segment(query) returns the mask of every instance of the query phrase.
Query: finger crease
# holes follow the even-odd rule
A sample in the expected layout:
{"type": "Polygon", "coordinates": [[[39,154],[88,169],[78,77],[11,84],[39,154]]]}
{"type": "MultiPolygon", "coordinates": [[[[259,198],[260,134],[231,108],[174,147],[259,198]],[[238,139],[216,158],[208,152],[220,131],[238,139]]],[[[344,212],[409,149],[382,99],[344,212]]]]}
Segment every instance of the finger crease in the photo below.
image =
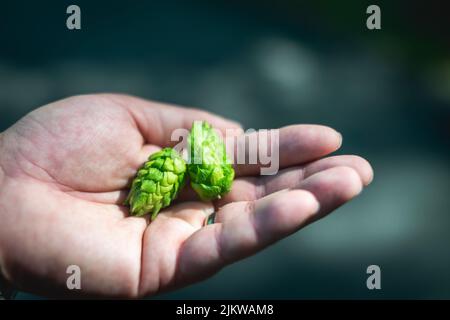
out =
{"type": "Polygon", "coordinates": [[[217,226],[215,228],[214,232],[216,247],[217,257],[220,263],[218,264],[224,264],[228,261],[227,260],[224,255],[222,241],[223,243],[222,238],[223,224],[217,224],[217,226]]]}
{"type": "Polygon", "coordinates": [[[255,198],[253,199],[259,199],[265,196],[267,191],[266,181],[265,177],[264,179],[255,179],[254,188],[254,192],[255,198]]]}
{"type": "Polygon", "coordinates": [[[302,167],[300,168],[299,168],[297,175],[298,175],[297,178],[297,182],[298,184],[306,178],[307,178],[306,173],[306,167],[302,167]]]}
{"type": "Polygon", "coordinates": [[[247,204],[246,211],[247,212],[248,212],[250,223],[254,232],[255,243],[261,242],[259,241],[263,239],[262,236],[263,236],[260,232],[260,226],[257,219],[256,214],[256,205],[255,201],[251,201],[247,204]]]}

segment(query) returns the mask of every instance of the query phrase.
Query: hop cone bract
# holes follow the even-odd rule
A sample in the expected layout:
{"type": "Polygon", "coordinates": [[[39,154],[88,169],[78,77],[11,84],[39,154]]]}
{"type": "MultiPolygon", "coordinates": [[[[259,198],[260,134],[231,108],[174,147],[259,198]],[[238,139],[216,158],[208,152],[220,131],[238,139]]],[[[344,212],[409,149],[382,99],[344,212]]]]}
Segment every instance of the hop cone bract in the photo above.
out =
{"type": "Polygon", "coordinates": [[[190,152],[190,160],[188,164],[188,171],[191,182],[191,186],[195,190],[202,200],[212,200],[220,197],[230,191],[234,177],[234,170],[229,162],[227,157],[225,145],[213,128],[206,122],[197,121],[193,123],[191,131],[188,138],[188,144],[190,152]]]}
{"type": "Polygon", "coordinates": [[[135,178],[132,183],[131,189],[125,203],[130,206],[130,211],[132,215],[141,216],[151,212],[151,219],[155,219],[161,208],[167,207],[177,196],[179,191],[185,183],[186,173],[186,163],[174,149],[170,148],[166,148],[151,155],[146,163],[138,171],[135,178]]]}

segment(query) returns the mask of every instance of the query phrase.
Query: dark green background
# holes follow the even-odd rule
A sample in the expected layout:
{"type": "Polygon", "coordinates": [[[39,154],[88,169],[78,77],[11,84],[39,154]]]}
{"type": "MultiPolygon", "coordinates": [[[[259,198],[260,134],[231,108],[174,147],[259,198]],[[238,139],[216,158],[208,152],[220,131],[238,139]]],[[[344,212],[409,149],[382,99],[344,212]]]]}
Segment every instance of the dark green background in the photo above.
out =
{"type": "MultiPolygon", "coordinates": [[[[0,130],[4,130],[32,109],[57,99],[76,94],[107,91],[128,93],[156,100],[201,107],[240,121],[248,128],[276,127],[294,123],[318,123],[332,126],[344,135],[344,145],[338,153],[357,153],[369,159],[375,170],[375,181],[362,195],[330,216],[249,259],[230,266],[208,281],[159,297],[170,298],[450,298],[449,212],[450,44],[449,12],[444,1],[247,1],[178,1],[9,1],[0,3],[0,130]],[[65,28],[66,6],[75,3],[82,8],[82,31],[70,31],[65,28]],[[366,287],[366,267],[372,264],[380,265],[382,272],[382,291],[369,291],[366,287]],[[370,31],[365,27],[367,5],[379,4],[382,12],[382,30],[370,31]]],[[[33,297],[21,293],[22,298],[33,297]]]]}

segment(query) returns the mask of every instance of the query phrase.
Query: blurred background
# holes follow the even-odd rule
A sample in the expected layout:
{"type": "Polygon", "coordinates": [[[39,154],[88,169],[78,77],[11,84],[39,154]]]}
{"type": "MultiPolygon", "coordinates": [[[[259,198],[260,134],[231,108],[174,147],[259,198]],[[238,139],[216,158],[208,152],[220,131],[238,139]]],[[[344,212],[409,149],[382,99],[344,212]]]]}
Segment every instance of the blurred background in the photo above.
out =
{"type": "MultiPolygon", "coordinates": [[[[228,267],[211,279],[184,289],[156,297],[185,299],[202,298],[450,298],[450,172],[449,168],[450,106],[450,12],[444,1],[310,1],[290,0],[266,1],[190,1],[182,0],[148,1],[22,1],[2,2],[0,6],[0,131],[4,130],[34,108],[69,95],[109,91],[132,94],[155,100],[203,108],[240,121],[247,128],[272,128],[295,123],[316,123],[332,126],[344,135],[344,144],[338,154],[357,153],[371,161],[375,171],[375,180],[357,199],[323,220],[310,226],[251,258],[228,267]],[[81,7],[82,28],[79,32],[66,29],[66,9],[72,3],[81,7]],[[371,4],[380,5],[382,30],[369,31],[366,27],[366,7],[371,4]],[[366,268],[373,263],[381,267],[381,290],[368,290],[366,268]]],[[[22,292],[18,298],[39,298],[22,292]]]]}

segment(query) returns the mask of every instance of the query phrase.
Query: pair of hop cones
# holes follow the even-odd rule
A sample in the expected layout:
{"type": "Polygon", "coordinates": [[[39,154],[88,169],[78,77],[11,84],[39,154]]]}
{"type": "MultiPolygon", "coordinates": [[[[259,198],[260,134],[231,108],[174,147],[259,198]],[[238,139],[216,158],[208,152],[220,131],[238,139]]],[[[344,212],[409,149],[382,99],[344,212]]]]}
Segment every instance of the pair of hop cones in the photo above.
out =
{"type": "Polygon", "coordinates": [[[191,186],[203,201],[214,200],[229,192],[234,178],[234,171],[227,158],[225,145],[211,126],[206,122],[194,122],[187,140],[190,153],[189,164],[185,161],[177,151],[171,148],[165,148],[151,155],[148,160],[138,171],[132,183],[125,205],[129,206],[131,215],[140,216],[151,213],[151,220],[155,219],[161,209],[167,207],[178,195],[180,191],[186,184],[187,176],[189,176],[191,186]]]}

